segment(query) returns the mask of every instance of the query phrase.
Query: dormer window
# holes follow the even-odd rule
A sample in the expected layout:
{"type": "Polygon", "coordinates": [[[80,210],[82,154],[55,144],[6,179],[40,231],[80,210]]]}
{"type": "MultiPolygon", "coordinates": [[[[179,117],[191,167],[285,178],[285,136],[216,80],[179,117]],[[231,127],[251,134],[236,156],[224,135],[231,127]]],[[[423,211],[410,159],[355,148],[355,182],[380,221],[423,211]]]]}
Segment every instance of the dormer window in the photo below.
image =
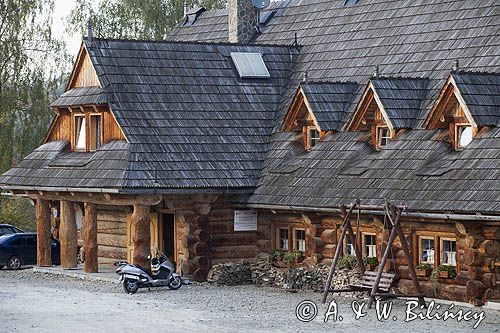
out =
{"type": "Polygon", "coordinates": [[[86,125],[85,116],[86,115],[83,114],[79,115],[75,115],[74,118],[75,129],[74,136],[74,140],[75,144],[74,146],[74,150],[83,151],[87,150],[86,149],[86,125]]]}
{"type": "Polygon", "coordinates": [[[73,150],[85,152],[94,151],[100,147],[102,143],[102,115],[99,113],[79,113],[73,115],[73,150]]]}
{"type": "Polygon", "coordinates": [[[463,148],[467,146],[472,142],[473,138],[473,130],[472,126],[468,125],[458,125],[457,128],[457,136],[458,148],[463,148]]]}
{"type": "Polygon", "coordinates": [[[384,147],[390,142],[391,138],[391,132],[389,128],[387,127],[377,127],[377,136],[376,140],[378,148],[380,149],[384,147]]]}
{"type": "Polygon", "coordinates": [[[94,151],[101,146],[101,135],[102,131],[101,130],[102,116],[99,114],[91,114],[90,117],[90,151],[94,151]]]}
{"type": "Polygon", "coordinates": [[[449,76],[424,124],[425,129],[443,129],[441,138],[448,139],[455,150],[460,151],[464,149],[470,145],[478,133],[484,128],[496,126],[495,110],[493,106],[496,102],[494,100],[498,93],[496,89],[491,89],[477,90],[479,86],[477,82],[485,83],[485,87],[494,87],[489,82],[496,82],[495,75],[480,73],[454,71],[449,76]]]}
{"type": "Polygon", "coordinates": [[[311,149],[317,145],[320,141],[320,131],[316,130],[318,129],[314,127],[309,127],[307,128],[306,141],[306,149],[311,149]]]}
{"type": "Polygon", "coordinates": [[[371,143],[375,150],[381,150],[388,145],[390,141],[394,140],[398,134],[404,130],[413,128],[416,120],[421,112],[420,106],[425,97],[428,80],[424,78],[411,78],[391,77],[381,76],[377,67],[372,77],[368,83],[355,111],[346,127],[348,131],[366,132],[371,134],[363,136],[364,141],[370,139],[371,143]]]}

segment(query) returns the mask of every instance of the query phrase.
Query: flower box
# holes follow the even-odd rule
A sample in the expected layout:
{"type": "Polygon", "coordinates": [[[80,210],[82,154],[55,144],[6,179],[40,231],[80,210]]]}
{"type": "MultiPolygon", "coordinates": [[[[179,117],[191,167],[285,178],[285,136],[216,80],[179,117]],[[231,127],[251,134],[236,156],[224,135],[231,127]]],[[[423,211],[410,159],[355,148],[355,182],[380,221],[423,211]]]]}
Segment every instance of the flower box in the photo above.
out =
{"type": "Polygon", "coordinates": [[[432,270],[423,268],[417,268],[416,271],[417,276],[426,277],[430,275],[432,270]]]}
{"type": "Polygon", "coordinates": [[[449,272],[447,271],[440,271],[439,273],[439,277],[442,278],[448,279],[449,277],[449,272]]]}

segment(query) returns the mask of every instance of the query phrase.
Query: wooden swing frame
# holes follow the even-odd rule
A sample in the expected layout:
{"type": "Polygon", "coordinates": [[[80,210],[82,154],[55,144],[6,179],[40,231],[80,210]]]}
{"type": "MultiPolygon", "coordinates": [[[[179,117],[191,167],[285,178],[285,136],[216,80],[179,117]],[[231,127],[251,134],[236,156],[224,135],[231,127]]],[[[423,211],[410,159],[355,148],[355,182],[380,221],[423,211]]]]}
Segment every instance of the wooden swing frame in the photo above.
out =
{"type": "MultiPolygon", "coordinates": [[[[324,290],[322,301],[323,305],[325,303],[329,292],[352,291],[360,290],[359,286],[355,288],[339,290],[334,290],[330,289],[332,279],[334,274],[346,233],[348,232],[354,245],[358,243],[350,222],[352,213],[355,209],[362,210],[384,210],[390,222],[392,229],[377,273],[371,289],[368,307],[371,308],[376,297],[387,298],[410,297],[417,297],[421,306],[426,306],[424,297],[419,284],[412,255],[410,251],[408,243],[401,226],[400,220],[402,213],[407,207],[394,205],[386,200],[386,204],[381,206],[365,206],[361,205],[358,199],[349,206],[349,210],[344,204],[340,208],[340,213],[343,218],[342,231],[338,241],[334,257],[324,290]],[[396,236],[398,236],[407,260],[410,274],[416,293],[417,294],[411,295],[384,293],[379,293],[379,287],[382,277],[384,268],[392,248],[396,236]]],[[[361,269],[362,273],[365,273],[365,266],[362,259],[362,253],[357,245],[354,249],[358,264],[361,269]]]]}

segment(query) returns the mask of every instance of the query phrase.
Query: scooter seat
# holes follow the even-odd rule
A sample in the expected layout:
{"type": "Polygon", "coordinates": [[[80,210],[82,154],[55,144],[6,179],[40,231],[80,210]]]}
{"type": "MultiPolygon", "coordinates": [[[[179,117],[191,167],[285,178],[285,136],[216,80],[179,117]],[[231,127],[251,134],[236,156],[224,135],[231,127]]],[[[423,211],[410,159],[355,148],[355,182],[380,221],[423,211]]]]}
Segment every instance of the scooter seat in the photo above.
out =
{"type": "Polygon", "coordinates": [[[152,274],[150,270],[143,267],[140,265],[136,264],[133,266],[135,266],[143,271],[151,277],[152,277],[152,274]]]}

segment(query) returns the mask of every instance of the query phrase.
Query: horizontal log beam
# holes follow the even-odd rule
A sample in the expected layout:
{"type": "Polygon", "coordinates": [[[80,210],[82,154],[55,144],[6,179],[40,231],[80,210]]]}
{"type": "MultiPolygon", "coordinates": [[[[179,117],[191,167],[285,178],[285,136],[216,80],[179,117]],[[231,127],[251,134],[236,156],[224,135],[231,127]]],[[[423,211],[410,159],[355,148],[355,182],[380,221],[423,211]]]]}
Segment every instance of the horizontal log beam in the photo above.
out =
{"type": "Polygon", "coordinates": [[[122,206],[137,205],[154,206],[160,203],[162,199],[162,195],[131,195],[109,194],[82,193],[66,192],[58,192],[57,194],[52,192],[27,192],[26,194],[32,199],[39,200],[64,201],[81,202],[85,202],[97,204],[114,205],[122,206]]]}

